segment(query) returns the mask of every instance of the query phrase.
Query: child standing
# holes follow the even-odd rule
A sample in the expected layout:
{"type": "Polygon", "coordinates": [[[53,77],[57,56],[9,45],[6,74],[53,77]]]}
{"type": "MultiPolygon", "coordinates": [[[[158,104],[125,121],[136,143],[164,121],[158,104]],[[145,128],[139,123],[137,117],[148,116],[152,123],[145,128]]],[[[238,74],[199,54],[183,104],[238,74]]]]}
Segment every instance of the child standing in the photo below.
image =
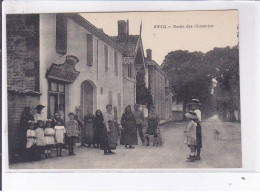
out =
{"type": "Polygon", "coordinates": [[[28,161],[32,161],[36,159],[36,137],[34,125],[34,121],[28,121],[29,129],[27,131],[27,142],[26,146],[27,154],[27,159],[28,161]]]}
{"type": "Polygon", "coordinates": [[[54,145],[55,143],[54,138],[55,132],[53,128],[52,127],[52,120],[47,120],[46,123],[45,129],[44,131],[46,147],[45,152],[45,158],[46,158],[50,157],[51,159],[51,149],[54,145]]]}
{"type": "Polygon", "coordinates": [[[69,112],[69,116],[68,114],[70,120],[67,122],[66,127],[67,134],[68,138],[69,146],[69,156],[71,156],[75,155],[74,150],[74,144],[75,140],[78,136],[79,132],[78,126],[78,122],[74,119],[75,114],[71,112],[70,114],[69,112]]]}
{"type": "Polygon", "coordinates": [[[198,119],[195,113],[193,112],[188,112],[190,113],[186,113],[185,115],[189,121],[188,125],[185,130],[184,132],[185,134],[185,138],[184,143],[187,144],[190,149],[190,156],[186,159],[188,159],[187,162],[194,162],[196,159],[195,153],[196,151],[196,133],[197,121],[198,119]]]}
{"type": "Polygon", "coordinates": [[[64,143],[64,138],[66,131],[66,130],[63,124],[63,120],[61,118],[57,118],[56,120],[56,124],[54,128],[55,132],[56,148],[57,153],[56,157],[62,157],[62,147],[64,143]]]}
{"type": "Polygon", "coordinates": [[[39,159],[44,159],[44,157],[42,157],[43,152],[44,153],[46,142],[45,144],[44,131],[44,121],[40,120],[38,120],[37,123],[37,129],[35,130],[36,138],[36,144],[38,148],[38,150],[39,156],[38,154],[39,159]]]}

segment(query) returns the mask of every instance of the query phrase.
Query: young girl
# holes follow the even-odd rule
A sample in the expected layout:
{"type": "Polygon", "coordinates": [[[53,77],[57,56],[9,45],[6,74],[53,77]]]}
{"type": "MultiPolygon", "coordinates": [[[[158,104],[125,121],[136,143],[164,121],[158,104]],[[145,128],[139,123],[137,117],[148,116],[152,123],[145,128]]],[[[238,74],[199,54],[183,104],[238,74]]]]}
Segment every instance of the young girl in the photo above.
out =
{"type": "Polygon", "coordinates": [[[53,128],[52,127],[52,120],[47,120],[46,123],[44,132],[45,138],[44,136],[46,145],[45,154],[45,158],[51,157],[51,147],[53,147],[55,143],[54,138],[55,132],[53,128]]]}
{"type": "Polygon", "coordinates": [[[38,158],[40,159],[44,159],[44,157],[42,157],[43,152],[44,153],[46,142],[45,144],[44,131],[44,121],[40,120],[38,120],[37,123],[37,129],[35,130],[36,138],[36,144],[38,148],[38,155],[39,153],[38,158]]]}
{"type": "Polygon", "coordinates": [[[73,156],[75,155],[74,150],[74,144],[75,140],[78,136],[79,132],[78,126],[78,122],[74,119],[74,116],[75,114],[71,112],[70,114],[69,112],[69,116],[68,114],[70,120],[67,122],[66,126],[66,130],[68,138],[69,144],[69,156],[73,156]]]}
{"type": "Polygon", "coordinates": [[[187,144],[190,149],[190,156],[186,159],[188,159],[187,162],[194,162],[196,159],[195,155],[196,149],[196,133],[197,121],[198,119],[195,113],[193,112],[188,112],[190,113],[186,113],[185,115],[189,121],[188,125],[185,130],[184,132],[185,134],[185,138],[184,143],[187,144]]]}
{"type": "Polygon", "coordinates": [[[64,143],[64,137],[66,132],[65,128],[63,124],[63,120],[61,118],[57,118],[55,127],[54,128],[55,132],[56,148],[57,153],[56,157],[62,157],[62,147],[64,143]]]}
{"type": "Polygon", "coordinates": [[[28,161],[32,161],[36,159],[36,137],[34,125],[34,121],[28,121],[29,129],[27,131],[27,142],[26,146],[27,152],[27,157],[28,161]]]}

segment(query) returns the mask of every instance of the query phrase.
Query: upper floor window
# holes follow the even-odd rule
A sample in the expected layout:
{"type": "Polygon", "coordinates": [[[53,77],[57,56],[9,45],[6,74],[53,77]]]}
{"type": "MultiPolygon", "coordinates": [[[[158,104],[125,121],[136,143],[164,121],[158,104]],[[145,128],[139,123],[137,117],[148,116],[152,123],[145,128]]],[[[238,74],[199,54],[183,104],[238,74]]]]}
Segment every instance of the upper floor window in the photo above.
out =
{"type": "Polygon", "coordinates": [[[104,46],[104,50],[105,64],[105,70],[107,73],[108,69],[108,49],[107,45],[104,46]]]}
{"type": "Polygon", "coordinates": [[[128,77],[131,78],[132,78],[132,64],[130,63],[128,64],[127,65],[127,69],[128,77]]]}
{"type": "Polygon", "coordinates": [[[114,51],[114,71],[116,76],[118,76],[118,55],[117,51],[114,51]]]}
{"type": "Polygon", "coordinates": [[[64,15],[62,14],[56,14],[56,52],[59,54],[65,55],[67,51],[67,21],[64,15]]]}
{"type": "Polygon", "coordinates": [[[87,47],[86,48],[87,52],[86,57],[87,65],[92,66],[93,64],[93,35],[91,34],[87,34],[86,37],[86,43],[87,47]]]}

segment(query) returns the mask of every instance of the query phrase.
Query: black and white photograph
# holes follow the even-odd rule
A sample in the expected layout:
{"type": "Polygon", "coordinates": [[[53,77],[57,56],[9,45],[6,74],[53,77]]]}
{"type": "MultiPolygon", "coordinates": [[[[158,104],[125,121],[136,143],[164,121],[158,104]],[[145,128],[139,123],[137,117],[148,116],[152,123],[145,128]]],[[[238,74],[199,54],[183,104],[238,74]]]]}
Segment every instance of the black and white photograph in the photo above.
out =
{"type": "Polygon", "coordinates": [[[38,170],[51,169],[197,169],[242,168],[240,89],[239,56],[239,11],[231,10],[152,12],[64,13],[6,14],[7,81],[8,147],[8,159],[9,169],[34,169],[38,170]]]}

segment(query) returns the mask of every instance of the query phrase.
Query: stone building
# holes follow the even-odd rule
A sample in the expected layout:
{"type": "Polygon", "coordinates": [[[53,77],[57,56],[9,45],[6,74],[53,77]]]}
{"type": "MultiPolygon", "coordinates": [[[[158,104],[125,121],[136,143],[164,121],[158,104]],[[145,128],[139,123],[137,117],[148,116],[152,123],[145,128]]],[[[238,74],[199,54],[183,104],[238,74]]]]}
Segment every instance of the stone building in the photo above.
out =
{"type": "Polygon", "coordinates": [[[119,35],[112,37],[117,43],[121,45],[126,49],[123,53],[123,66],[124,98],[123,105],[125,108],[128,104],[132,106],[138,101],[137,97],[139,96],[136,89],[139,85],[137,84],[144,84],[144,86],[148,87],[148,69],[145,60],[144,52],[143,48],[141,32],[141,25],[140,28],[140,35],[129,35],[129,21],[119,20],[118,23],[118,34],[119,35]],[[141,83],[137,81],[141,79],[141,83]]]}
{"type": "MultiPolygon", "coordinates": [[[[36,105],[41,104],[46,106],[45,112],[46,118],[51,118],[61,103],[65,108],[65,116],[70,112],[78,113],[81,119],[88,112],[94,113],[98,109],[105,111],[106,104],[112,104],[114,109],[114,113],[119,119],[123,111],[123,98],[124,94],[123,85],[123,76],[122,55],[126,52],[124,48],[104,33],[78,14],[31,14],[27,15],[7,15],[7,47],[8,103],[8,124],[9,142],[12,142],[18,129],[20,116],[25,106],[31,107],[32,114],[36,105]]],[[[13,152],[14,146],[10,143],[9,150],[13,152]]],[[[128,96],[132,96],[129,92],[128,96]]]]}
{"type": "Polygon", "coordinates": [[[152,95],[153,101],[153,105],[155,106],[157,113],[160,117],[162,119],[167,120],[171,119],[172,113],[172,94],[170,91],[169,85],[169,81],[167,78],[165,73],[160,67],[153,59],[152,61],[152,50],[147,48],[146,53],[147,53],[146,62],[148,66],[148,73],[149,77],[148,78],[149,82],[149,87],[152,95]]]}

